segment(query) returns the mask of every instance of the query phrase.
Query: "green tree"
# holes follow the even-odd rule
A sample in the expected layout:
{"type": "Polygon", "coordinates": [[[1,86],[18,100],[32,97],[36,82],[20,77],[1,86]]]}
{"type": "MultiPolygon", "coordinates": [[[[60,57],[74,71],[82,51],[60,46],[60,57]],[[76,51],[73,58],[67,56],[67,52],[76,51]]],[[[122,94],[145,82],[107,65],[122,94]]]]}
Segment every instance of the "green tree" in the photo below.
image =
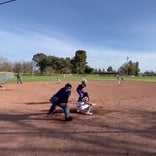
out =
{"type": "Polygon", "coordinates": [[[61,69],[61,73],[68,74],[70,74],[72,71],[71,67],[72,69],[71,60],[69,57],[66,57],[63,61],[62,59],[63,63],[63,68],[61,69]]]}
{"type": "MultiPolygon", "coordinates": [[[[75,52],[75,57],[72,58],[72,59],[68,57],[64,58],[62,58],[54,56],[48,56],[42,53],[39,53],[33,56],[32,60],[35,62],[37,68],[38,67],[40,71],[40,72],[45,74],[56,73],[62,73],[66,74],[75,73],[81,74],[88,73],[93,73],[94,69],[88,66],[87,65],[86,59],[87,59],[86,51],[82,50],[79,50],[75,52]]],[[[33,67],[34,69],[34,66],[33,67]]]]}
{"type": "Polygon", "coordinates": [[[35,54],[32,59],[36,64],[37,67],[39,67],[39,69],[41,72],[42,73],[46,66],[46,63],[47,55],[46,55],[42,53],[37,53],[39,54],[35,54]]]}
{"type": "Polygon", "coordinates": [[[107,72],[113,72],[113,70],[112,66],[110,66],[107,68],[107,72]]]}
{"type": "Polygon", "coordinates": [[[137,76],[140,71],[139,66],[139,62],[132,62],[131,60],[128,62],[123,64],[119,69],[119,73],[123,74],[124,75],[136,75],[137,76]]]}
{"type": "Polygon", "coordinates": [[[74,73],[83,74],[84,74],[85,70],[85,66],[87,65],[86,59],[87,59],[86,51],[84,50],[79,50],[75,52],[75,57],[73,58],[71,62],[72,64],[72,70],[74,73]]]}
{"type": "Polygon", "coordinates": [[[64,66],[64,58],[61,58],[53,56],[49,56],[48,58],[49,60],[47,65],[50,66],[51,66],[51,68],[55,71],[53,72],[61,73],[61,70],[64,66]]]}
{"type": "Polygon", "coordinates": [[[94,69],[87,65],[85,67],[85,71],[83,71],[87,74],[92,74],[94,71],[94,69]]]}

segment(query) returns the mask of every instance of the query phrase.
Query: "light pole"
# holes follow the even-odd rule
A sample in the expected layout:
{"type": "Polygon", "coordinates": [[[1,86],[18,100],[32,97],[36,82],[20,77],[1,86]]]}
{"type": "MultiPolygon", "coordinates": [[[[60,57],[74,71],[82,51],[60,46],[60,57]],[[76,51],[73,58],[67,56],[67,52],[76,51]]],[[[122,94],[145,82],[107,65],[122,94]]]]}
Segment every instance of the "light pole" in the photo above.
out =
{"type": "Polygon", "coordinates": [[[128,63],[129,57],[127,55],[127,77],[128,75],[128,63]]]}

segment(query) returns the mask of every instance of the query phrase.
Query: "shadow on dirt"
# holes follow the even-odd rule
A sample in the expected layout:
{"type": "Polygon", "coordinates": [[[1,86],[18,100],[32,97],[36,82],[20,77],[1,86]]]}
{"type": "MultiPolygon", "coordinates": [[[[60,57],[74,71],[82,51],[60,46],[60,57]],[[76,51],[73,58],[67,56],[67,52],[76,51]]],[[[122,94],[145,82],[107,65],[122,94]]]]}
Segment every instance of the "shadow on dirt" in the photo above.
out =
{"type": "Polygon", "coordinates": [[[50,104],[50,102],[46,102],[48,101],[44,102],[46,101],[42,102],[28,102],[25,104],[30,105],[39,105],[46,104],[50,104]]]}
{"type": "MultiPolygon", "coordinates": [[[[52,144],[45,148],[44,147],[40,148],[33,144],[29,147],[19,147],[18,150],[14,150],[14,148],[5,148],[0,145],[0,154],[4,155],[3,151],[13,152],[14,154],[18,154],[15,152],[27,152],[32,155],[36,152],[44,153],[44,155],[49,155],[52,151],[59,154],[69,152],[69,156],[73,154],[77,156],[82,154],[91,156],[95,154],[99,156],[148,156],[156,156],[156,112],[149,111],[133,110],[104,110],[103,115],[87,116],[82,116],[75,114],[74,120],[70,122],[63,122],[58,118],[57,114],[61,113],[63,114],[62,110],[57,110],[56,116],[49,117],[44,113],[6,114],[0,114],[0,121],[9,123],[14,124],[17,128],[16,132],[14,129],[5,130],[7,129],[5,124],[1,125],[1,129],[0,136],[10,136],[14,135],[15,138],[19,136],[25,136],[33,138],[38,138],[42,139],[48,137],[49,139],[47,143],[53,142],[53,139],[57,140],[61,140],[61,144],[64,144],[67,139],[69,144],[72,143],[73,145],[69,147],[66,144],[60,148],[59,153],[58,151],[58,147],[56,147],[52,144]],[[81,146],[81,143],[85,144],[85,148],[81,146]],[[36,126],[38,122],[40,126],[36,126]]],[[[76,113],[73,108],[70,113],[76,113]]],[[[63,118],[63,116],[60,117],[63,118]]]]}

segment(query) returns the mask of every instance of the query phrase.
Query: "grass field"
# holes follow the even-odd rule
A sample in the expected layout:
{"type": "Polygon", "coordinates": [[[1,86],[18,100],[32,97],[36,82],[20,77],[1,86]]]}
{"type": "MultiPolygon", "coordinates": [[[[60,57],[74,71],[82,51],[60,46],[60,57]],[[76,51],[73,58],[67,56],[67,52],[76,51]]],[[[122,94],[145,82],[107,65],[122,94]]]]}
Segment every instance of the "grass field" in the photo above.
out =
{"type": "MultiPolygon", "coordinates": [[[[56,81],[58,77],[59,79],[60,77],[61,81],[80,81],[84,78],[86,78],[88,80],[92,81],[96,81],[97,79],[97,81],[101,80],[99,81],[112,80],[116,80],[116,77],[114,76],[107,76],[91,75],[60,75],[56,74],[58,75],[46,76],[22,76],[22,81],[25,82],[26,82],[47,81],[45,82],[56,81]]],[[[123,77],[125,81],[134,81],[151,82],[156,82],[156,77],[123,77]]],[[[13,79],[6,81],[9,82],[16,82],[16,77],[13,78],[13,79]]]]}

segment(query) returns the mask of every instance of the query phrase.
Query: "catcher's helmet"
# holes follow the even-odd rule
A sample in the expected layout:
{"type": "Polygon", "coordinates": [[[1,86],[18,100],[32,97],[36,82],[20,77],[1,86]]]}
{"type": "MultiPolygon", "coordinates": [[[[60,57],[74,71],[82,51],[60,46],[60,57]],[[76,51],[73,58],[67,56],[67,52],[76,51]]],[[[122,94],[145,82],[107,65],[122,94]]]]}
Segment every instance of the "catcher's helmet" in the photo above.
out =
{"type": "Polygon", "coordinates": [[[84,92],[83,95],[83,97],[89,97],[89,96],[88,92],[84,92]]]}

